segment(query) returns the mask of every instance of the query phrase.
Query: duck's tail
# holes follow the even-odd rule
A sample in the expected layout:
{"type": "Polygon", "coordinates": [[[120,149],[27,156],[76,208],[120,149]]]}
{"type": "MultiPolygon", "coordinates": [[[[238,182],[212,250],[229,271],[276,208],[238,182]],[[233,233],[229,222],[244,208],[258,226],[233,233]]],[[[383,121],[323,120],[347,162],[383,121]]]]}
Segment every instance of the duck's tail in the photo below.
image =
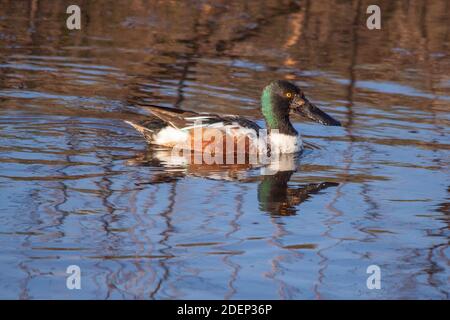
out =
{"type": "Polygon", "coordinates": [[[136,122],[132,121],[125,120],[124,122],[130,125],[143,135],[146,140],[150,143],[152,143],[154,139],[155,134],[160,130],[166,126],[166,124],[160,120],[158,119],[154,119],[150,120],[145,120],[136,122]]]}

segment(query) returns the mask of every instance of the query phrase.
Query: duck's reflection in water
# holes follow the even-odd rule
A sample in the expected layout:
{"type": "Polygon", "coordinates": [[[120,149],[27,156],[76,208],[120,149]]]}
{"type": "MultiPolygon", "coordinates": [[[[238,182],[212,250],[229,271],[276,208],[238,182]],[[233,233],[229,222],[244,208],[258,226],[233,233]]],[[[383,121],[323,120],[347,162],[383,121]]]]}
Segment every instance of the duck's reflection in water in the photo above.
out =
{"type": "Polygon", "coordinates": [[[150,166],[163,169],[155,173],[147,183],[152,184],[172,182],[187,176],[201,177],[207,179],[234,181],[245,183],[258,183],[257,193],[260,210],[275,215],[295,215],[298,210],[298,206],[313,195],[325,189],[338,186],[337,182],[326,182],[312,183],[296,186],[289,186],[289,182],[294,173],[298,170],[300,162],[300,156],[292,154],[284,154],[268,164],[239,164],[229,165],[193,164],[192,157],[173,156],[171,150],[150,148],[147,152],[140,153],[134,158],[127,161],[128,165],[150,166]]]}
{"type": "Polygon", "coordinates": [[[337,186],[339,183],[331,182],[311,183],[301,186],[293,187],[289,187],[288,182],[295,171],[280,171],[271,176],[263,176],[262,180],[258,186],[258,199],[260,207],[260,210],[276,215],[295,215],[298,209],[297,206],[315,194],[327,188],[337,186]]]}

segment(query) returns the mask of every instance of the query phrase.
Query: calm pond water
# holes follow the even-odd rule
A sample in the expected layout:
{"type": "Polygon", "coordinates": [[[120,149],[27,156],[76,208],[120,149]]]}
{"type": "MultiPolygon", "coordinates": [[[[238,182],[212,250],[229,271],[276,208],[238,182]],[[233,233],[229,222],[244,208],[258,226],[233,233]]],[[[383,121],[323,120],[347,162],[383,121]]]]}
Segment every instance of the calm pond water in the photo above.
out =
{"type": "Polygon", "coordinates": [[[68,31],[65,24],[67,6],[74,1],[0,0],[0,299],[144,299],[209,298],[334,299],[449,298],[450,130],[450,6],[448,1],[378,1],[382,11],[382,30],[366,29],[366,9],[371,1],[282,1],[268,0],[255,2],[205,1],[78,1],[82,11],[82,30],[68,31]],[[240,114],[263,123],[258,109],[261,89],[273,79],[290,79],[302,87],[311,100],[343,123],[344,127],[326,127],[297,119],[294,124],[309,146],[298,159],[285,159],[296,163],[297,170],[267,174],[261,169],[167,166],[163,150],[152,149],[124,120],[145,118],[142,105],[155,104],[204,112],[240,114]],[[78,265],[81,269],[81,290],[66,289],[67,266],[78,265]],[[369,290],[366,284],[370,264],[381,268],[381,290],[369,290]]]}

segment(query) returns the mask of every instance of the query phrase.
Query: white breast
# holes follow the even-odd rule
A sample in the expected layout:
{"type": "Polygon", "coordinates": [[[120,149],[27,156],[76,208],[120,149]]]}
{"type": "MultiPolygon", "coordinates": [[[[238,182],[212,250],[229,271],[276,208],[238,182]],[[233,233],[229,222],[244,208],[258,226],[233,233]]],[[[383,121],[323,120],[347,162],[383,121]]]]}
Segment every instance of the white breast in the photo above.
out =
{"type": "Polygon", "coordinates": [[[294,136],[283,134],[272,132],[269,136],[269,140],[271,144],[271,152],[276,153],[283,154],[296,153],[302,150],[303,146],[302,140],[300,135],[294,136]]]}

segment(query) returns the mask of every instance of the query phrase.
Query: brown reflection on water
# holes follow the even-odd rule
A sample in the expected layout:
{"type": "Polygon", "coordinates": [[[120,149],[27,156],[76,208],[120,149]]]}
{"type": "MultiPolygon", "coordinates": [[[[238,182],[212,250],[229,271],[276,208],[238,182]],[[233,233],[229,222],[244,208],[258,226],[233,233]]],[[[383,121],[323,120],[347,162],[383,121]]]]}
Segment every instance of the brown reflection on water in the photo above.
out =
{"type": "Polygon", "coordinates": [[[379,1],[382,12],[382,30],[369,31],[365,26],[367,1],[185,1],[82,1],[82,31],[68,31],[65,26],[67,1],[36,0],[24,1],[0,0],[0,232],[1,244],[0,298],[127,298],[286,298],[448,298],[448,202],[450,81],[449,32],[450,7],[448,1],[379,1]],[[256,121],[262,121],[258,108],[261,90],[271,79],[293,79],[324,110],[343,122],[345,128],[327,128],[296,121],[295,125],[312,148],[307,148],[295,170],[283,170],[269,175],[249,166],[230,168],[170,166],[121,120],[141,119],[147,116],[140,105],[156,104],[198,111],[244,115],[256,121]],[[86,277],[82,292],[70,292],[64,288],[66,266],[79,263],[86,277]],[[366,266],[377,263],[383,269],[383,291],[375,292],[365,289],[366,266]]]}

